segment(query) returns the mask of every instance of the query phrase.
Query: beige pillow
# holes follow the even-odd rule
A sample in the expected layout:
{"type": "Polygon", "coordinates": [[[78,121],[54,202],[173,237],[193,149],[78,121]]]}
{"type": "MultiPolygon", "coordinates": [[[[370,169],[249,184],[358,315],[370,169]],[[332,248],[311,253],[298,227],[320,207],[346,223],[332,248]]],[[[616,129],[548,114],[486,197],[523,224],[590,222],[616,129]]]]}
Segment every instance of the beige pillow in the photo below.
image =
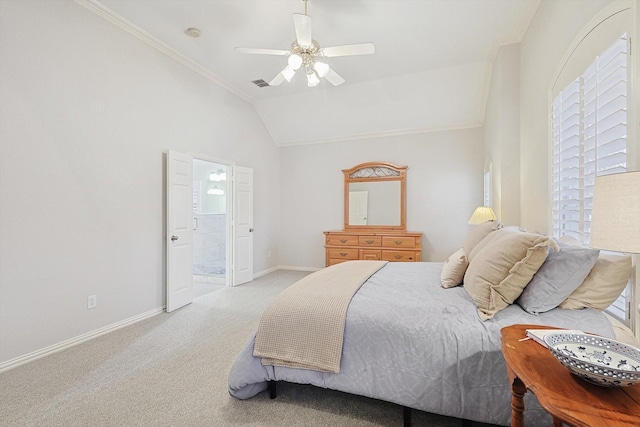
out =
{"type": "Polygon", "coordinates": [[[474,247],[484,239],[488,235],[492,232],[502,228],[502,224],[498,221],[488,221],[474,226],[467,236],[463,243],[463,247],[465,254],[470,254],[474,247]]]}
{"type": "Polygon", "coordinates": [[[441,287],[446,288],[450,288],[455,287],[461,284],[466,270],[468,266],[468,262],[463,248],[461,248],[450,256],[445,262],[441,271],[441,287]]]}
{"type": "Polygon", "coordinates": [[[522,231],[519,227],[513,226],[509,226],[507,227],[502,227],[499,229],[500,233],[496,233],[492,232],[486,235],[479,243],[475,245],[471,252],[468,253],[467,257],[469,262],[486,246],[494,240],[503,236],[508,232],[517,232],[522,231]]]}
{"type": "Polygon", "coordinates": [[[599,310],[605,310],[616,300],[626,286],[631,274],[632,268],[631,256],[604,254],[601,252],[595,264],[583,282],[565,301],[561,303],[559,307],[565,309],[580,309],[589,307],[599,310]]]}
{"type": "Polygon", "coordinates": [[[490,319],[498,312],[514,302],[546,259],[549,246],[558,250],[557,244],[551,238],[536,234],[521,232],[514,229],[497,230],[491,241],[482,248],[471,261],[464,277],[464,287],[477,305],[479,317],[483,320],[490,319]]]}
{"type": "Polygon", "coordinates": [[[615,335],[615,340],[628,344],[637,348],[640,348],[640,341],[637,340],[632,330],[619,321],[615,318],[611,316],[606,313],[602,313],[607,317],[611,324],[613,328],[615,335]]]}

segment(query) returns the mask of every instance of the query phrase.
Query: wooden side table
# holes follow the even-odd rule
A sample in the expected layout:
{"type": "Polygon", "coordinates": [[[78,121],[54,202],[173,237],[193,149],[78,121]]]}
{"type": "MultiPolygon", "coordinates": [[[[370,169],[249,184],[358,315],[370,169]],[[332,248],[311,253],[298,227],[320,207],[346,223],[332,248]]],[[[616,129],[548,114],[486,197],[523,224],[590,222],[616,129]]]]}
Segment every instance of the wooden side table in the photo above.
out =
{"type": "Polygon", "coordinates": [[[574,375],[551,354],[548,349],[531,339],[522,341],[526,336],[526,329],[559,329],[537,325],[525,325],[519,324],[506,327],[501,330],[502,338],[502,352],[506,362],[507,372],[512,389],[512,427],[524,427],[524,395],[528,389],[533,392],[541,406],[553,416],[553,427],[560,427],[565,423],[573,427],[624,426],[640,426],[640,385],[618,388],[601,387],[590,383],[574,375]]]}

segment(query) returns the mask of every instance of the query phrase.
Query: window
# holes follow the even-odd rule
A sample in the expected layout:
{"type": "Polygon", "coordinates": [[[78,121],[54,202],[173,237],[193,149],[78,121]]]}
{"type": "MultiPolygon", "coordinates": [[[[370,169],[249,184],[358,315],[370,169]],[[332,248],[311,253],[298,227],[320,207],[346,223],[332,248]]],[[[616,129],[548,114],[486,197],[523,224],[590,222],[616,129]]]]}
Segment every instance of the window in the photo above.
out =
{"type": "Polygon", "coordinates": [[[483,182],[483,200],[484,206],[491,207],[491,195],[492,193],[491,188],[492,182],[491,178],[492,170],[492,162],[490,159],[485,162],[485,166],[483,182]]]}
{"type": "MultiPolygon", "coordinates": [[[[570,235],[585,244],[589,244],[592,200],[595,176],[627,171],[627,106],[628,76],[628,35],[624,34],[591,63],[581,75],[572,82],[554,98],[552,106],[553,199],[552,206],[553,233],[556,237],[570,235]]],[[[607,311],[625,321],[628,317],[627,300],[629,292],[628,288],[607,311]]]]}

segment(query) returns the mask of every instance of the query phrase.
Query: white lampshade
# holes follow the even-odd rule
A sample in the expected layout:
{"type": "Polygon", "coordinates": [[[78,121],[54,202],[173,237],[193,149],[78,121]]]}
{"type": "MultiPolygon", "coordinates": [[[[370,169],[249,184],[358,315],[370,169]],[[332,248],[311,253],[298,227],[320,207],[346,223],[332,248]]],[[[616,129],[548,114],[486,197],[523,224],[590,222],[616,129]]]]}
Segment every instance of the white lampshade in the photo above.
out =
{"type": "Polygon", "coordinates": [[[488,221],[497,219],[491,207],[483,206],[476,208],[468,222],[470,224],[480,224],[488,221]]]}
{"type": "Polygon", "coordinates": [[[314,64],[314,68],[317,73],[318,73],[319,77],[325,77],[327,74],[329,70],[329,65],[323,62],[317,61],[314,64]]]}
{"type": "Polygon", "coordinates": [[[218,170],[218,171],[210,173],[209,177],[209,181],[216,182],[222,181],[226,180],[226,172],[225,172],[221,169],[218,170]]]}
{"type": "Polygon", "coordinates": [[[320,81],[318,77],[315,72],[310,72],[312,73],[307,74],[308,84],[309,87],[313,87],[318,85],[320,81]]]}
{"type": "Polygon", "coordinates": [[[295,70],[289,67],[286,67],[281,73],[283,77],[288,81],[286,82],[291,82],[292,79],[295,74],[295,70]]]}
{"type": "Polygon", "coordinates": [[[595,179],[595,185],[592,209],[590,246],[594,248],[630,253],[640,253],[640,171],[601,176],[595,179]]]}
{"type": "Polygon", "coordinates": [[[299,69],[303,62],[303,58],[296,54],[293,54],[289,56],[288,61],[288,65],[295,71],[299,69]]]}
{"type": "Polygon", "coordinates": [[[223,189],[216,186],[212,187],[211,187],[207,190],[207,194],[210,195],[223,195],[225,194],[223,189]]]}

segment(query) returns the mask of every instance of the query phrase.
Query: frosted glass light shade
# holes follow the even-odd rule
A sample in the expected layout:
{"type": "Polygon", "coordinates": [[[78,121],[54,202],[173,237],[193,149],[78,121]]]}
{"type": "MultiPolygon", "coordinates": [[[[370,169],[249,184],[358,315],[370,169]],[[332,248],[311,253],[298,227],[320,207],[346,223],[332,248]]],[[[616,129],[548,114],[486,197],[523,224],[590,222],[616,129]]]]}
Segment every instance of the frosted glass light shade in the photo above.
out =
{"type": "Polygon", "coordinates": [[[296,54],[291,54],[288,59],[288,63],[289,67],[295,71],[299,69],[303,62],[303,58],[296,54]]]}
{"type": "Polygon", "coordinates": [[[327,74],[329,70],[329,65],[323,62],[317,61],[314,64],[314,68],[317,73],[318,73],[319,77],[325,77],[327,74]]]}
{"type": "Polygon", "coordinates": [[[208,195],[224,195],[224,190],[216,186],[215,186],[208,189],[207,192],[208,195]]]}
{"type": "Polygon", "coordinates": [[[292,79],[295,74],[295,70],[289,67],[286,67],[281,73],[286,80],[287,82],[291,82],[292,79]]]}
{"type": "Polygon", "coordinates": [[[222,181],[226,180],[226,174],[227,173],[220,169],[218,171],[210,173],[209,177],[209,181],[216,182],[222,181]]]}
{"type": "Polygon", "coordinates": [[[470,224],[479,224],[483,223],[487,221],[494,220],[496,219],[495,213],[493,211],[491,207],[482,206],[484,207],[478,207],[476,208],[468,222],[470,224]]]}
{"type": "Polygon", "coordinates": [[[320,81],[318,77],[315,72],[310,72],[312,73],[307,74],[308,84],[309,87],[313,87],[319,84],[320,81]]]}
{"type": "Polygon", "coordinates": [[[594,248],[630,253],[640,253],[640,171],[601,176],[595,179],[595,185],[592,209],[590,246],[594,248]]]}

